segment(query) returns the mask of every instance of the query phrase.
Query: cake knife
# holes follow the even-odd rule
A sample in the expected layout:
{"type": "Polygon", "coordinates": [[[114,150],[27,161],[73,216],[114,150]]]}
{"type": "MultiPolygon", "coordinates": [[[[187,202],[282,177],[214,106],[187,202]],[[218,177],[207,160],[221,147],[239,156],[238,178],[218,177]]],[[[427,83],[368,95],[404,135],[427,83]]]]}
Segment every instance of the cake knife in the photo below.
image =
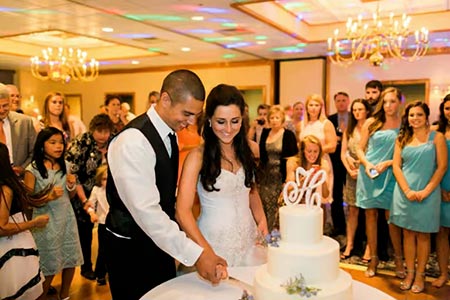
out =
{"type": "Polygon", "coordinates": [[[253,295],[253,286],[241,280],[231,276],[228,276],[227,282],[231,285],[235,286],[247,291],[247,292],[249,296],[253,295]]]}

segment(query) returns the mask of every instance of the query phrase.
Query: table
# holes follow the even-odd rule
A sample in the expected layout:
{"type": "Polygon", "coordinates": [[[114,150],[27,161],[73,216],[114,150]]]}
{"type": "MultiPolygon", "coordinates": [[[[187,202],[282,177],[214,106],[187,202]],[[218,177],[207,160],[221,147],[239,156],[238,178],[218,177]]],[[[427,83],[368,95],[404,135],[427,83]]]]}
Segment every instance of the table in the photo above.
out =
{"type": "MultiPolygon", "coordinates": [[[[143,296],[140,300],[222,300],[239,299],[242,295],[244,289],[230,284],[225,281],[214,287],[208,282],[200,278],[196,272],[174,278],[156,287],[143,296]]],[[[353,299],[376,300],[395,300],[394,298],[366,284],[353,280],[353,299]]],[[[228,268],[229,275],[239,279],[251,285],[252,285],[255,271],[258,267],[236,267],[232,268],[228,268]]]]}

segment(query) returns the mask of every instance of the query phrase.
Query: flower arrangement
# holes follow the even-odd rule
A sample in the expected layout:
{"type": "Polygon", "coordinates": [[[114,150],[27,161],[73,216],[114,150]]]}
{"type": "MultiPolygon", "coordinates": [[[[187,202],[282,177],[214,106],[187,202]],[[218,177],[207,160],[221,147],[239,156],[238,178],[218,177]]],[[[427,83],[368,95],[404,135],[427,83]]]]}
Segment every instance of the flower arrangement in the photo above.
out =
{"type": "Polygon", "coordinates": [[[244,290],[242,295],[241,298],[237,299],[240,300],[254,300],[254,299],[253,295],[249,294],[247,290],[244,290]]]}
{"type": "Polygon", "coordinates": [[[284,287],[289,295],[297,294],[301,297],[306,297],[308,298],[312,296],[316,296],[320,289],[314,287],[306,286],[306,283],[304,278],[301,273],[299,276],[294,278],[294,279],[291,278],[284,284],[280,286],[284,287]]]}
{"type": "Polygon", "coordinates": [[[275,247],[279,247],[279,246],[278,242],[281,240],[281,236],[280,232],[276,229],[273,229],[270,233],[265,236],[264,239],[263,244],[266,246],[270,246],[268,245],[275,247]]]}

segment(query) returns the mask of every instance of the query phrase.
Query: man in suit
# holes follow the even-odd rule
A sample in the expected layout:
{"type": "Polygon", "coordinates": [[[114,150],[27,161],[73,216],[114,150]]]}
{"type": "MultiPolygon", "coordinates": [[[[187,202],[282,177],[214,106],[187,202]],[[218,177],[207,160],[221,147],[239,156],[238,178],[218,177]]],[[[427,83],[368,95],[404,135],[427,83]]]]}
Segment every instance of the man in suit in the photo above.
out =
{"type": "MultiPolygon", "coordinates": [[[[346,223],[343,205],[343,191],[346,175],[346,170],[341,160],[340,153],[341,155],[341,143],[343,134],[347,127],[349,116],[348,108],[350,102],[349,95],[345,92],[339,92],[334,95],[335,105],[337,112],[329,116],[328,118],[334,125],[337,137],[337,146],[334,153],[330,153],[330,157],[332,162],[334,178],[333,191],[333,201],[331,205],[331,214],[334,228],[333,233],[334,236],[346,236],[346,223]]],[[[341,247],[345,246],[345,243],[341,242],[341,247]]]]}
{"type": "Polygon", "coordinates": [[[187,237],[179,228],[175,220],[175,198],[178,170],[178,148],[175,132],[194,124],[197,118],[202,112],[205,96],[205,89],[199,77],[189,70],[177,70],[172,72],[164,79],[161,89],[160,99],[143,114],[134,119],[114,137],[109,146],[107,157],[109,168],[106,192],[110,208],[106,220],[107,234],[105,243],[107,267],[113,300],[137,300],[156,286],[176,276],[175,259],[187,266],[195,265],[200,276],[214,283],[218,283],[222,276],[217,270],[227,267],[226,261],[215,255],[212,249],[204,249],[187,237]]]}
{"type": "Polygon", "coordinates": [[[7,145],[10,155],[11,162],[13,163],[13,169],[18,175],[22,175],[27,165],[31,162],[35,140],[36,140],[36,132],[31,117],[12,111],[10,111],[11,103],[8,89],[5,85],[0,83],[0,141],[7,145]]]}

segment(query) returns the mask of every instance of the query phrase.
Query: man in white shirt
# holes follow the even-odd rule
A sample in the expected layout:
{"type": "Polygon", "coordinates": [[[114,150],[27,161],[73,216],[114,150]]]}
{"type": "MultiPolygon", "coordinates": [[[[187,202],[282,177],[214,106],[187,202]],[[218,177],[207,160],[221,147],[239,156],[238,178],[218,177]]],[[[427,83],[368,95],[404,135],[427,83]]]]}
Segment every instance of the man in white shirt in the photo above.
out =
{"type": "Polygon", "coordinates": [[[199,77],[189,70],[178,70],[169,74],[164,80],[161,90],[161,96],[157,103],[149,108],[146,114],[141,115],[130,122],[110,143],[107,154],[109,169],[107,188],[107,197],[110,207],[106,222],[107,232],[105,246],[111,293],[114,300],[138,300],[150,290],[161,283],[174,278],[176,274],[174,258],[186,266],[195,265],[199,274],[213,283],[219,283],[221,274],[215,271],[218,267],[227,265],[225,260],[215,255],[212,249],[204,249],[188,238],[175,221],[175,197],[178,167],[178,147],[173,133],[195,123],[197,118],[201,114],[206,91],[199,77]]]}

